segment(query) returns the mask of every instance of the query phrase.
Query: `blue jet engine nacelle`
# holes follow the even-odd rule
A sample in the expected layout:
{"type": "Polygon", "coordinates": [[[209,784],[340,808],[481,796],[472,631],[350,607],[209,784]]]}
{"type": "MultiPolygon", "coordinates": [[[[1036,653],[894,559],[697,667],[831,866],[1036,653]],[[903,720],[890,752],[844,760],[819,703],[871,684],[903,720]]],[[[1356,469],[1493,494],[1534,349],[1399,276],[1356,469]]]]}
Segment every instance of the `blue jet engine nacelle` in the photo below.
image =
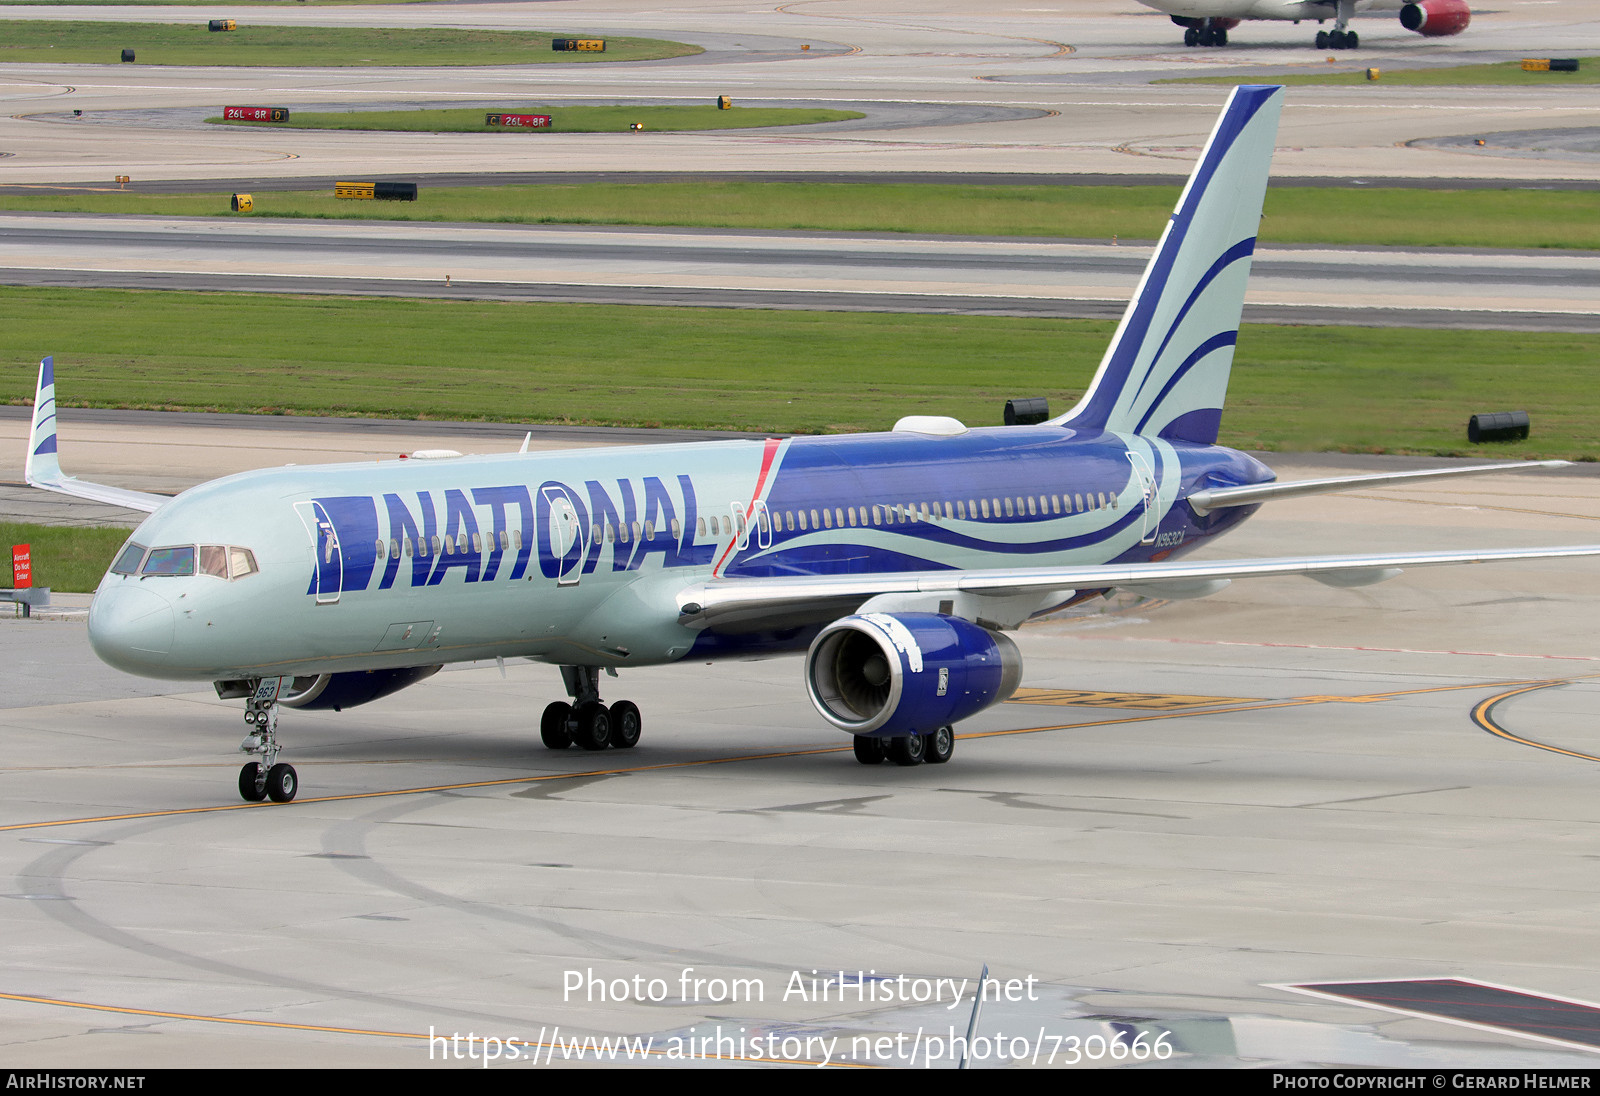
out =
{"type": "Polygon", "coordinates": [[[385,697],[431,676],[442,667],[431,666],[344,672],[307,677],[297,677],[279,701],[285,707],[307,710],[341,710],[385,697]]]}
{"type": "Polygon", "coordinates": [[[811,645],[806,658],[805,679],[809,697],[820,714],[836,728],[855,735],[894,736],[926,734],[970,716],[1010,697],[1021,681],[1021,654],[1009,637],[960,618],[930,613],[870,613],[842,618],[823,629],[811,645]]]}

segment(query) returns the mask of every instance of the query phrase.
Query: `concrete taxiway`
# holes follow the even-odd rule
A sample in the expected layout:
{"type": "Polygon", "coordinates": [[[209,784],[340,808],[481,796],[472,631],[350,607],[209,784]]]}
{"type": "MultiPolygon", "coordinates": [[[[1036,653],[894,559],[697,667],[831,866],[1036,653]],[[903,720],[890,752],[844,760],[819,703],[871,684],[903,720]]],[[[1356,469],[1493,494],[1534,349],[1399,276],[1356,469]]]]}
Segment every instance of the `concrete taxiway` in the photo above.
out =
{"type": "MultiPolygon", "coordinates": [[[[397,697],[343,713],[287,713],[283,733],[304,788],[292,806],[241,806],[233,791],[240,712],[202,687],[138,681],[99,667],[86,647],[82,618],[0,621],[9,684],[0,707],[7,749],[0,775],[0,919],[7,942],[0,1062],[7,1065],[424,1065],[482,1045],[429,1043],[428,1033],[529,1041],[561,1065],[574,1037],[641,1036],[664,1064],[673,1039],[728,1037],[728,1057],[904,1063],[908,1047],[965,1027],[978,969],[1015,984],[1014,998],[986,1004],[979,1032],[1009,1040],[993,1065],[1068,1060],[1063,1046],[1122,1030],[1167,1033],[1175,1064],[1592,1067],[1593,1053],[1291,994],[1280,983],[1447,975],[1592,1000],[1592,842],[1600,742],[1592,724],[1600,659],[1592,626],[1600,579],[1592,560],[1421,571],[1361,592],[1289,580],[1248,583],[1184,606],[1114,599],[1086,615],[1023,628],[1025,702],[1001,705],[968,722],[949,766],[861,768],[804,703],[797,660],[671,667],[625,673],[606,693],[642,704],[647,733],[633,752],[550,754],[532,724],[560,684],[546,666],[456,666],[397,697]],[[944,980],[940,1001],[895,996],[944,980]]],[[[1595,541],[1600,482],[1592,475],[1530,475],[1276,504],[1218,549],[1239,554],[1595,541]]],[[[1284,465],[1287,476],[1322,472],[1333,460],[1284,465]]]]}
{"type": "MultiPolygon", "coordinates": [[[[1242,583],[1198,603],[1113,601],[1020,631],[1026,693],[967,722],[951,765],[862,768],[805,704],[797,660],[630,671],[605,691],[644,709],[645,737],[635,751],[550,753],[537,744],[537,713],[562,690],[551,668],[455,666],[403,694],[344,713],[288,713],[282,734],[304,785],[293,805],[242,805],[234,796],[240,711],[200,686],[129,679],[93,660],[81,613],[0,622],[6,688],[0,691],[0,934],[5,940],[0,1065],[112,1067],[480,1066],[492,1039],[499,1067],[594,1064],[593,1036],[649,1038],[649,1063],[843,1062],[953,1065],[947,1033],[964,1032],[977,972],[987,963],[1004,994],[983,1007],[984,1064],[1106,1064],[1118,1033],[1170,1049],[1170,1064],[1592,1067],[1593,1051],[1305,997],[1278,985],[1444,975],[1594,1001],[1592,845],[1600,745],[1594,726],[1600,570],[1590,560],[1423,570],[1356,592],[1287,579],[1242,583]]],[[[588,169],[1183,171],[1215,115],[1219,88],[1129,86],[1129,74],[1322,64],[1287,26],[1250,26],[1238,51],[1182,51],[1165,18],[1096,0],[1071,24],[1055,11],[923,1],[787,5],[778,13],[701,0],[664,13],[619,0],[584,15],[601,31],[703,36],[723,55],[710,64],[573,71],[192,71],[82,66],[4,66],[0,182],[258,177],[366,171],[588,169]],[[194,109],[242,95],[352,104],[409,91],[436,97],[449,94],[716,95],[980,102],[1057,112],[1008,122],[829,134],[660,135],[519,145],[492,139],[187,131],[35,120],[67,109],[194,109]],[[776,62],[777,39],[846,47],[776,62]]],[[[1275,503],[1213,551],[1241,555],[1600,542],[1600,478],[1577,470],[1275,503]]],[[[1280,173],[1600,178],[1600,166],[1578,154],[1555,162],[1408,144],[1414,138],[1587,125],[1587,96],[1556,90],[1433,93],[1379,87],[1297,94],[1287,113],[1280,173]]],[[[239,467],[388,456],[418,448],[511,449],[522,427],[210,421],[174,432],[169,418],[74,413],[64,430],[73,473],[165,491],[239,467]]],[[[1589,4],[1509,0],[1460,39],[1433,43],[1363,24],[1360,64],[1479,59],[1600,42],[1589,4]]],[[[548,5],[461,5],[261,12],[261,20],[537,25],[548,5]]],[[[0,479],[18,479],[24,418],[0,414],[0,479]]],[[[1375,467],[1353,457],[1274,460],[1285,478],[1375,467]]],[[[191,18],[186,13],[94,8],[94,18],[191,18]]],[[[543,438],[549,444],[603,444],[596,435],[543,438]]]]}

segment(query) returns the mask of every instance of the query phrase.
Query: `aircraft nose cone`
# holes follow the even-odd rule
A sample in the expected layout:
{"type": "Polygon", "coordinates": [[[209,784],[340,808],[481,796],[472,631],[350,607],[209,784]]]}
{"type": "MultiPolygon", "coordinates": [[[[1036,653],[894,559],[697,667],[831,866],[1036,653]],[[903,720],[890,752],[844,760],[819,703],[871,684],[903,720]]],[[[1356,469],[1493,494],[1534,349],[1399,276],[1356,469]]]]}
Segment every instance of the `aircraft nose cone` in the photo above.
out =
{"type": "Polygon", "coordinates": [[[88,622],[89,637],[92,648],[103,661],[126,672],[147,674],[162,668],[172,647],[174,634],[174,613],[170,602],[162,595],[143,585],[125,584],[100,591],[91,604],[88,622]]]}

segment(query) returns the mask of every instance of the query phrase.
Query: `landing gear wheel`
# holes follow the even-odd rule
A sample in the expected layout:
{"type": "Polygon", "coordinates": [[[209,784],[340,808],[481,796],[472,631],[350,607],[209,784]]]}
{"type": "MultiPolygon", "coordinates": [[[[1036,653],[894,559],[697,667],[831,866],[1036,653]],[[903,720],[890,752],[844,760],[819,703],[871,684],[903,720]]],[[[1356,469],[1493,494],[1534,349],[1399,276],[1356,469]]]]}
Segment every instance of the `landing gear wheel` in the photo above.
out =
{"type": "Polygon", "coordinates": [[[575,711],[576,729],[572,736],[574,742],[583,749],[591,751],[605,750],[611,743],[611,732],[612,724],[609,710],[600,702],[588,702],[579,706],[575,711]]]}
{"type": "Polygon", "coordinates": [[[262,781],[262,766],[258,763],[252,762],[244,765],[241,769],[239,775],[239,791],[242,798],[248,802],[261,802],[268,796],[262,781]]]}
{"type": "Polygon", "coordinates": [[[553,750],[564,750],[572,744],[572,737],[569,728],[572,712],[572,706],[564,702],[554,702],[547,706],[541,718],[541,740],[546,747],[553,750]]]}
{"type": "Polygon", "coordinates": [[[948,762],[953,754],[955,739],[953,727],[946,725],[938,728],[924,737],[925,749],[925,760],[931,764],[942,764],[948,762]]]}
{"type": "Polygon", "coordinates": [[[1216,30],[1214,38],[1214,44],[1218,47],[1225,47],[1228,43],[1228,36],[1226,30],[1216,30]]]}
{"type": "Polygon", "coordinates": [[[273,802],[284,803],[294,800],[298,788],[297,775],[293,767],[285,763],[272,765],[266,776],[266,794],[273,802]]]}
{"type": "Polygon", "coordinates": [[[1199,31],[1198,36],[1199,45],[1203,47],[1213,47],[1216,43],[1215,32],[1208,29],[1199,31]]]}
{"type": "Polygon", "coordinates": [[[1185,29],[1184,36],[1184,45],[1187,47],[1196,47],[1199,43],[1199,31],[1192,27],[1185,29]]]}
{"type": "Polygon", "coordinates": [[[628,701],[621,701],[610,708],[610,740],[613,748],[626,749],[634,747],[642,736],[642,718],[637,705],[628,701]]]}
{"type": "Polygon", "coordinates": [[[888,745],[883,738],[870,736],[853,736],[853,749],[856,760],[863,765],[877,765],[885,760],[888,750],[888,745]]]}
{"type": "Polygon", "coordinates": [[[1318,31],[1315,36],[1315,48],[1319,50],[1324,50],[1328,49],[1330,44],[1328,32],[1323,31],[1318,31]]]}
{"type": "Polygon", "coordinates": [[[926,741],[923,736],[915,734],[900,736],[896,736],[891,739],[888,748],[889,759],[902,766],[914,766],[922,763],[925,755],[926,741]]]}
{"type": "Polygon", "coordinates": [[[1359,37],[1357,32],[1353,31],[1349,31],[1346,35],[1346,48],[1353,50],[1359,48],[1359,37]]]}

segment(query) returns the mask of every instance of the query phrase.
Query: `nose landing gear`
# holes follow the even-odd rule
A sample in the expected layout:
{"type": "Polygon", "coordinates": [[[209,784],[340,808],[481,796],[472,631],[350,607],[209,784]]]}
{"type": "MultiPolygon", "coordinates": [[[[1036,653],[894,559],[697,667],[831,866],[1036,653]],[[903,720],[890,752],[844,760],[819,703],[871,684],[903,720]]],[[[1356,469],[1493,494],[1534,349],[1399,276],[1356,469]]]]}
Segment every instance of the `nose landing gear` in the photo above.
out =
{"type": "Polygon", "coordinates": [[[248,762],[240,770],[238,784],[241,797],[248,802],[259,802],[270,798],[273,802],[284,803],[292,801],[298,792],[298,778],[293,766],[275,760],[281,748],[276,738],[278,695],[282,679],[272,678],[262,680],[247,701],[244,719],[251,731],[239,746],[242,753],[260,755],[261,761],[248,762]]]}

